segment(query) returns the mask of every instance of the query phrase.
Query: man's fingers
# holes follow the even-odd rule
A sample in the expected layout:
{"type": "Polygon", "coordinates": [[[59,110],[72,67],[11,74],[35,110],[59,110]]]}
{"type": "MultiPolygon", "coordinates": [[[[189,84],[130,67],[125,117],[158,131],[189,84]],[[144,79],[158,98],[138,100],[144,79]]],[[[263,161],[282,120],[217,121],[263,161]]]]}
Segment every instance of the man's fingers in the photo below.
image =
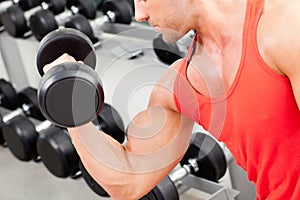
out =
{"type": "Polygon", "coordinates": [[[65,53],[65,54],[62,55],[58,58],[52,62],[44,66],[43,69],[44,73],[45,73],[50,69],[55,66],[61,63],[68,62],[76,62],[76,60],[71,56],[65,53]]]}

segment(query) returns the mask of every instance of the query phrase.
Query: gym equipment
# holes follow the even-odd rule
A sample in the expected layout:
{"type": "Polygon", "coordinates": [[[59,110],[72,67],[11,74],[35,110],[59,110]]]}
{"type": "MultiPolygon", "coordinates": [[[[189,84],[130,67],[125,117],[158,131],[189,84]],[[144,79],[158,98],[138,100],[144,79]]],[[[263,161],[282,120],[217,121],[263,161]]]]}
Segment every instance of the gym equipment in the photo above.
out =
{"type": "Polygon", "coordinates": [[[153,49],[156,55],[159,59],[159,60],[168,65],[170,65],[179,59],[185,57],[185,55],[191,42],[194,35],[194,31],[191,31],[184,36],[178,41],[175,43],[167,43],[163,40],[162,35],[163,34],[157,34],[154,38],[152,43],[153,45],[153,49]]]}
{"type": "Polygon", "coordinates": [[[31,33],[29,27],[29,19],[31,15],[39,10],[49,10],[49,12],[52,12],[57,14],[63,12],[65,8],[65,0],[44,0],[41,4],[41,5],[34,7],[29,10],[25,12],[17,5],[14,5],[8,8],[3,12],[1,16],[1,20],[6,30],[11,36],[16,37],[26,37],[30,35],[31,35],[31,33]]]}
{"type": "Polygon", "coordinates": [[[107,23],[115,23],[130,24],[132,21],[133,13],[132,9],[127,1],[121,0],[104,0],[102,4],[102,11],[104,16],[99,17],[94,20],[89,21],[87,18],[81,15],[76,15],[71,18],[67,23],[66,21],[65,27],[69,28],[73,28],[78,30],[86,34],[93,42],[94,43],[98,41],[98,39],[96,38],[93,30],[100,29],[107,23]]]}
{"type": "Polygon", "coordinates": [[[10,112],[3,116],[0,115],[0,144],[4,144],[5,142],[3,135],[2,126],[10,120],[19,115],[24,115],[32,117],[39,120],[45,120],[45,119],[42,113],[40,112],[37,99],[37,90],[33,88],[29,87],[28,87],[18,93],[18,108],[11,112],[10,112]]]}
{"type": "Polygon", "coordinates": [[[0,79],[0,106],[1,106],[5,108],[10,110],[14,110],[17,109],[18,105],[18,96],[16,91],[12,85],[12,84],[3,79],[0,79]]]}
{"type": "Polygon", "coordinates": [[[79,164],[79,168],[81,172],[82,176],[84,179],[86,183],[92,191],[96,193],[98,195],[104,197],[109,197],[109,195],[91,176],[88,172],[80,160],[79,164]]]}
{"type": "MultiPolygon", "coordinates": [[[[38,160],[39,155],[37,152],[36,145],[39,135],[42,131],[46,131],[46,134],[56,135],[65,134],[65,131],[60,128],[55,127],[50,121],[46,120],[36,125],[29,118],[25,116],[19,115],[10,120],[2,126],[3,136],[6,142],[8,147],[16,158],[20,160],[25,161],[38,160]]],[[[99,119],[94,123],[99,123],[100,130],[106,131],[119,142],[123,142],[124,138],[124,131],[119,127],[119,123],[123,127],[123,123],[121,118],[115,110],[108,105],[105,105],[97,119],[99,119]]],[[[61,146],[58,143],[57,146],[61,146]]]]}
{"type": "Polygon", "coordinates": [[[104,102],[104,93],[100,79],[95,71],[96,57],[93,45],[89,38],[79,31],[65,28],[66,29],[59,29],[50,33],[41,41],[37,56],[37,68],[42,77],[38,89],[38,100],[41,111],[48,120],[61,127],[72,127],[82,125],[95,119],[100,112],[104,102]],[[77,62],[69,63],[62,63],[57,65],[52,68],[44,75],[43,68],[46,64],[50,63],[60,56],[65,53],[66,53],[72,56],[78,61],[83,61],[85,64],[77,62]]]}
{"type": "Polygon", "coordinates": [[[190,175],[203,178],[208,180],[217,182],[220,178],[224,176],[227,168],[227,164],[224,152],[218,143],[210,136],[199,132],[195,134],[188,149],[183,158],[180,162],[181,167],[173,171],[145,196],[140,200],[179,200],[178,188],[181,184],[181,180],[190,175]]]}
{"type": "Polygon", "coordinates": [[[59,26],[64,24],[69,18],[76,14],[81,14],[88,18],[89,19],[93,19],[96,17],[97,5],[95,1],[96,0],[67,0],[67,3],[66,3],[68,10],[55,16],[55,14],[46,10],[42,10],[37,12],[31,16],[29,20],[30,22],[30,27],[32,31],[33,34],[38,41],[42,40],[45,35],[54,30],[58,29],[59,26]]]}
{"type": "MultiPolygon", "coordinates": [[[[7,0],[5,1],[1,1],[0,6],[0,15],[8,8],[13,5],[18,4],[20,8],[24,11],[26,11],[33,7],[34,7],[40,4],[41,2],[41,0],[7,0]]],[[[4,29],[1,19],[0,20],[0,31],[3,31],[4,29]]]]}
{"type": "MultiPolygon", "coordinates": [[[[44,132],[40,134],[36,144],[37,144],[37,151],[41,158],[45,166],[54,176],[62,178],[73,177],[78,175],[79,169],[79,157],[73,145],[70,137],[67,132],[62,133],[60,132],[52,132],[50,133],[44,132]]],[[[123,143],[125,137],[123,120],[116,110],[108,104],[104,104],[103,108],[98,117],[93,123],[96,125],[99,125],[98,128],[117,140],[118,142],[123,143]]]]}
{"type": "Polygon", "coordinates": [[[40,160],[36,148],[36,142],[38,137],[41,132],[45,130],[49,133],[54,132],[58,132],[60,135],[63,130],[52,125],[50,121],[46,120],[36,126],[29,118],[25,116],[20,115],[13,118],[6,123],[2,127],[3,137],[6,142],[9,149],[15,157],[22,161],[32,161],[30,160],[38,161],[40,160]]]}

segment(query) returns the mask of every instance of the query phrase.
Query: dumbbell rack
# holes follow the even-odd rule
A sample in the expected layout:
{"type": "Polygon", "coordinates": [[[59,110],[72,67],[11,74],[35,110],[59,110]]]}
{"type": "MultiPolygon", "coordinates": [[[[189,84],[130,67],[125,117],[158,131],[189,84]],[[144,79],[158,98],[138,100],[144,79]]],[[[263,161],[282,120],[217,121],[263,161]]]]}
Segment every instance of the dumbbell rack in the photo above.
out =
{"type": "MultiPolygon", "coordinates": [[[[102,47],[98,48],[96,52],[98,56],[98,61],[96,70],[103,82],[105,91],[112,91],[106,94],[106,101],[116,107],[121,114],[126,113],[122,116],[126,126],[132,117],[142,109],[145,108],[148,96],[152,88],[152,85],[144,90],[148,93],[141,98],[140,97],[138,102],[125,106],[121,99],[128,100],[122,96],[128,97],[133,94],[124,92],[122,85],[128,84],[129,88],[133,84],[153,84],[167,68],[165,64],[158,62],[152,49],[152,40],[156,34],[152,29],[138,26],[134,27],[126,25],[114,24],[107,24],[103,30],[95,33],[103,39],[102,47]],[[136,53],[136,51],[120,47],[136,48],[137,51],[141,50],[142,54],[136,59],[130,59],[115,55],[117,54],[136,53]],[[140,68],[143,72],[145,77],[141,77],[138,73],[140,73],[140,68]],[[100,68],[101,64],[107,67],[100,68]],[[129,115],[127,109],[131,110],[129,115]],[[134,76],[136,80],[131,80],[134,76]]],[[[7,76],[16,87],[18,91],[28,86],[37,87],[40,77],[35,66],[35,57],[39,43],[34,38],[20,39],[13,39],[4,32],[0,36],[0,47],[3,64],[6,69],[2,69],[2,64],[0,61],[0,72],[2,77],[7,76]]],[[[238,195],[238,191],[227,187],[223,185],[191,176],[188,176],[182,180],[183,187],[181,189],[186,190],[193,188],[210,195],[207,199],[216,200],[234,199],[238,195]]],[[[134,86],[133,90],[139,89],[134,86]]],[[[36,198],[40,200],[45,198],[36,198]]],[[[2,161],[0,157],[0,165],[2,161]]],[[[92,197],[87,199],[94,199],[92,197]]]]}

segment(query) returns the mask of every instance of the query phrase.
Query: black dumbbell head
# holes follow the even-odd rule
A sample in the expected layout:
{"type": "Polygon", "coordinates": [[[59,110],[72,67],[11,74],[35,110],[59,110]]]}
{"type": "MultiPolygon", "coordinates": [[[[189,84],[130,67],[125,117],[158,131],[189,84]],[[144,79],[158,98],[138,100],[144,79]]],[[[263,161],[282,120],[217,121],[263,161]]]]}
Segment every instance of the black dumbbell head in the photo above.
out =
{"type": "Polygon", "coordinates": [[[131,7],[127,1],[123,0],[104,0],[102,7],[102,10],[104,14],[107,14],[108,11],[111,11],[115,13],[115,21],[112,22],[116,23],[129,24],[132,22],[133,12],[131,7]]]}
{"type": "Polygon", "coordinates": [[[35,13],[31,15],[29,20],[30,22],[30,29],[31,29],[33,34],[37,40],[41,41],[48,33],[54,30],[58,29],[58,25],[52,12],[48,10],[40,10],[35,13]]]}
{"type": "Polygon", "coordinates": [[[94,122],[94,124],[99,124],[101,130],[115,139],[120,143],[123,143],[125,138],[124,124],[122,119],[120,115],[115,108],[110,105],[105,103],[100,113],[97,118],[94,122]]]}
{"type": "Polygon", "coordinates": [[[40,108],[46,118],[55,124],[62,127],[71,127],[83,125],[94,120],[100,112],[103,106],[104,94],[101,82],[98,78],[98,76],[96,72],[83,64],[77,63],[63,63],[56,66],[49,70],[42,78],[40,82],[38,96],[40,108]]]}
{"type": "Polygon", "coordinates": [[[97,9],[97,5],[95,0],[67,0],[67,4],[66,4],[68,9],[71,9],[72,6],[74,6],[78,8],[79,9],[79,13],[83,15],[89,19],[94,19],[96,16],[97,9]]]}
{"type": "Polygon", "coordinates": [[[193,175],[209,180],[216,182],[223,177],[225,173],[227,168],[227,164],[225,156],[223,151],[219,144],[212,137],[207,134],[201,133],[200,132],[195,134],[187,151],[184,156],[180,162],[181,165],[188,164],[189,159],[194,157],[197,161],[199,168],[198,172],[192,172],[193,175]]]}
{"type": "Polygon", "coordinates": [[[14,110],[17,108],[18,104],[17,105],[18,100],[18,96],[17,93],[11,83],[10,83],[3,79],[0,79],[0,93],[1,97],[0,101],[0,105],[5,108],[12,110],[14,110]]]}
{"type": "Polygon", "coordinates": [[[87,184],[92,190],[93,191],[100,196],[105,197],[109,197],[109,194],[94,180],[88,172],[80,160],[79,165],[79,167],[82,174],[82,176],[87,184]]]}
{"type": "Polygon", "coordinates": [[[65,27],[68,28],[72,28],[78,30],[88,36],[92,42],[93,43],[94,43],[98,42],[98,38],[95,37],[94,32],[92,28],[88,19],[82,15],[80,14],[76,14],[78,15],[74,15],[69,21],[65,23],[65,27]]]}
{"type": "Polygon", "coordinates": [[[65,53],[66,53],[74,57],[76,61],[81,61],[93,69],[95,69],[96,63],[96,56],[94,48],[92,43],[88,37],[84,34],[77,30],[69,28],[65,28],[63,29],[59,29],[51,32],[45,36],[41,42],[37,55],[37,65],[39,73],[42,75],[44,74],[43,69],[45,65],[50,63],[57,59],[60,56],[65,53]]]}
{"type": "Polygon", "coordinates": [[[146,195],[139,200],[179,200],[179,195],[177,189],[175,185],[170,179],[168,176],[164,179],[154,188],[146,195]]]}
{"type": "Polygon", "coordinates": [[[38,134],[35,129],[35,125],[28,119],[28,117],[21,115],[20,115],[13,118],[3,125],[2,128],[4,140],[6,141],[8,147],[15,157],[23,161],[29,161],[35,159],[37,156],[36,143],[38,136],[38,134]]]}
{"type": "Polygon", "coordinates": [[[40,112],[37,96],[37,90],[33,88],[29,87],[28,87],[18,93],[18,106],[20,107],[25,104],[30,107],[30,115],[28,116],[41,120],[45,120],[45,119],[44,115],[40,112]]]}
{"type": "Polygon", "coordinates": [[[65,9],[66,4],[66,0],[44,0],[44,2],[46,2],[49,6],[49,10],[55,15],[56,15],[63,12],[65,9]]]}
{"type": "Polygon", "coordinates": [[[54,128],[45,130],[43,133],[41,133],[37,141],[37,151],[41,158],[46,168],[55,176],[61,178],[66,178],[76,174],[79,170],[79,157],[72,143],[71,139],[66,131],[60,128],[56,127],[54,128]]]}
{"type": "Polygon", "coordinates": [[[42,3],[42,0],[19,0],[18,3],[19,7],[24,11],[30,10],[30,9],[39,5],[42,3]]]}
{"type": "Polygon", "coordinates": [[[153,40],[153,49],[159,60],[166,64],[170,65],[180,58],[182,58],[182,51],[181,53],[176,43],[172,44],[169,44],[164,41],[162,37],[162,34],[157,34],[153,40]]]}
{"type": "Polygon", "coordinates": [[[17,5],[12,5],[14,6],[11,6],[5,11],[1,14],[1,20],[5,28],[5,29],[11,36],[16,37],[22,37],[25,33],[29,31],[29,26],[28,28],[27,23],[24,15],[24,11],[17,5]]]}

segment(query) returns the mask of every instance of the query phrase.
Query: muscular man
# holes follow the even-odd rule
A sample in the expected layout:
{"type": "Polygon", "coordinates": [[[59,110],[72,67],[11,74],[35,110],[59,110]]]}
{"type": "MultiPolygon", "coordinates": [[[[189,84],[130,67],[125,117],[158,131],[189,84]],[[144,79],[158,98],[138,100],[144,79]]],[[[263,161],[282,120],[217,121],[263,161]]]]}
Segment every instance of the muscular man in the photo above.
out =
{"type": "MultiPolygon", "coordinates": [[[[188,145],[194,121],[201,124],[219,140],[225,142],[240,166],[247,171],[249,180],[255,183],[257,191],[257,199],[300,199],[300,193],[300,75],[300,64],[298,60],[300,53],[300,40],[298,36],[300,32],[300,1],[267,0],[135,0],[135,15],[137,21],[146,21],[158,31],[162,33],[166,42],[174,42],[190,30],[196,30],[196,35],[186,58],[175,62],[157,84],[152,93],[147,110],[143,111],[134,118],[128,129],[128,143],[121,145],[98,130],[91,124],[69,129],[74,144],[84,164],[93,177],[106,189],[113,199],[138,199],[145,194],[170,172],[182,157],[188,145]]],[[[70,56],[62,56],[57,62],[73,60],[70,56]]]]}

